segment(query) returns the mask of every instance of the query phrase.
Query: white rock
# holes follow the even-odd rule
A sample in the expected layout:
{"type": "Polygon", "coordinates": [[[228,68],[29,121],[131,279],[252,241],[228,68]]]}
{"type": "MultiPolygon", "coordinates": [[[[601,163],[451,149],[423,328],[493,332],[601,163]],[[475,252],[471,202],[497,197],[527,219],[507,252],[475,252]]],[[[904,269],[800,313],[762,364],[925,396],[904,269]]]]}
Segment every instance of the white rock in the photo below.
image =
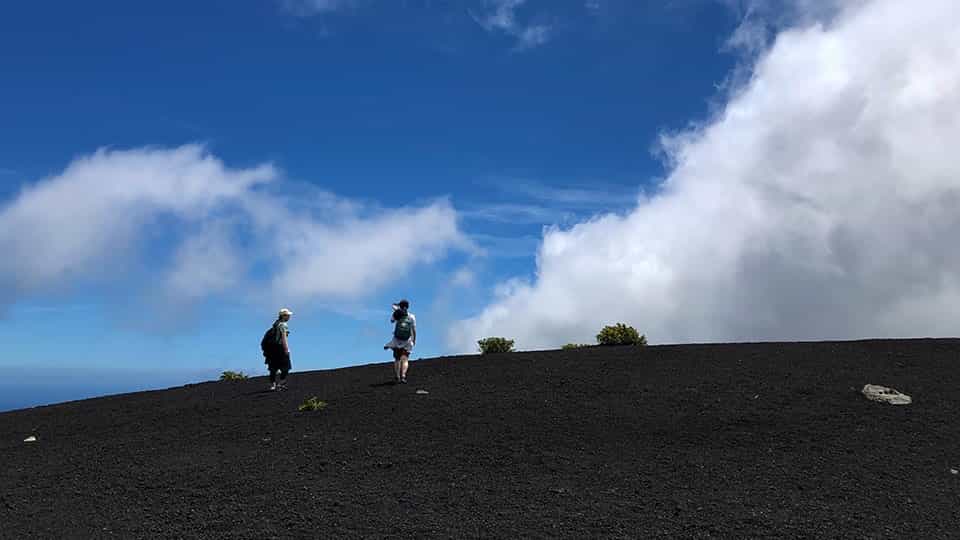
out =
{"type": "Polygon", "coordinates": [[[420,389],[416,391],[416,394],[423,395],[425,395],[429,393],[428,391],[420,389]]]}
{"type": "Polygon", "coordinates": [[[894,389],[878,385],[866,384],[862,390],[863,395],[868,399],[875,401],[882,402],[894,405],[904,405],[912,403],[911,397],[894,389]]]}
{"type": "Polygon", "coordinates": [[[30,436],[25,439],[24,438],[24,442],[36,442],[37,440],[38,439],[34,436],[30,436]]]}
{"type": "Polygon", "coordinates": [[[960,471],[956,470],[958,469],[953,469],[951,468],[950,470],[951,474],[955,475],[960,474],[960,471]]]}

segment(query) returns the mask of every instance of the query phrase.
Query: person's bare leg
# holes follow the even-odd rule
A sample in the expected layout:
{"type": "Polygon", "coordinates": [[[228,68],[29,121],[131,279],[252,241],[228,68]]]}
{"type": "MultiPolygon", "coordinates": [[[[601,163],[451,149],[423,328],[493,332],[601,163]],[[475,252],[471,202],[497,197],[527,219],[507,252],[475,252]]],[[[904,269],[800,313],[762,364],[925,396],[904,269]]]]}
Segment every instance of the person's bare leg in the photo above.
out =
{"type": "Polygon", "coordinates": [[[398,355],[394,354],[394,367],[396,380],[399,381],[401,380],[401,359],[398,355]]]}
{"type": "Polygon", "coordinates": [[[401,380],[405,381],[409,365],[408,363],[409,359],[409,353],[404,353],[401,357],[400,361],[401,365],[400,376],[401,380]]]}

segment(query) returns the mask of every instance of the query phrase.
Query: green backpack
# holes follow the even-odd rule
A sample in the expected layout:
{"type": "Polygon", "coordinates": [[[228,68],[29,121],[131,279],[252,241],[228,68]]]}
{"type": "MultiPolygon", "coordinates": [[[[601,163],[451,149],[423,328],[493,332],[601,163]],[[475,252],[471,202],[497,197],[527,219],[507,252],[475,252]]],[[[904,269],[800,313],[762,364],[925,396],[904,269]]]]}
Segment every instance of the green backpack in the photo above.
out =
{"type": "Polygon", "coordinates": [[[405,314],[395,322],[394,336],[397,340],[404,341],[409,339],[412,335],[412,327],[413,323],[411,318],[405,314]]]}

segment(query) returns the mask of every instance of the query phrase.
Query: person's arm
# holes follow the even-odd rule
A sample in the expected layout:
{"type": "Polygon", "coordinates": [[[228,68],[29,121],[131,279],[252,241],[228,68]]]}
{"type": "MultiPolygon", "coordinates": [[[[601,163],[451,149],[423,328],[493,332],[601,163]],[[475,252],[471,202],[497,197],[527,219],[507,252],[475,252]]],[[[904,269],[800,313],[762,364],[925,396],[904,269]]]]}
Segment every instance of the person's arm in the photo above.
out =
{"type": "Polygon", "coordinates": [[[417,340],[416,321],[415,319],[414,319],[411,330],[412,330],[412,342],[415,346],[417,340]]]}
{"type": "Polygon", "coordinates": [[[289,355],[289,348],[286,329],[284,326],[282,329],[281,327],[281,340],[285,353],[285,354],[289,355]]]}

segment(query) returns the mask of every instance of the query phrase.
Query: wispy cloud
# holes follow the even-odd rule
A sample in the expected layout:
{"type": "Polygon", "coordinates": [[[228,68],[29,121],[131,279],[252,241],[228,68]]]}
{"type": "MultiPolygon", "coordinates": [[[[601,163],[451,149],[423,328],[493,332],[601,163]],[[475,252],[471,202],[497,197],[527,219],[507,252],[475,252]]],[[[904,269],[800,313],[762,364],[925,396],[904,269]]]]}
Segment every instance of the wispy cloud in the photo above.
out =
{"type": "MultiPolygon", "coordinates": [[[[526,4],[528,0],[470,0],[469,4],[480,7],[473,9],[468,8],[467,12],[474,21],[487,32],[507,36],[515,42],[515,50],[528,50],[545,44],[552,38],[554,30],[553,25],[520,20],[517,13],[526,4]]],[[[354,11],[369,3],[369,0],[277,0],[283,11],[298,17],[310,17],[354,11]]],[[[452,8],[441,2],[435,5],[427,1],[424,6],[442,11],[452,8]]],[[[596,11],[599,6],[588,1],[586,7],[587,11],[596,11]]],[[[408,7],[405,2],[402,7],[408,7]]]]}
{"type": "Polygon", "coordinates": [[[513,202],[477,203],[464,207],[460,213],[462,218],[469,220],[518,225],[541,225],[545,226],[570,224],[595,214],[611,212],[624,212],[635,205],[640,196],[640,188],[592,183],[589,187],[575,186],[556,186],[532,180],[516,178],[499,178],[483,181],[495,188],[499,196],[513,202]]]}
{"type": "Polygon", "coordinates": [[[552,185],[537,181],[519,178],[508,178],[498,183],[498,188],[503,192],[514,196],[548,203],[569,208],[598,208],[611,209],[634,205],[640,196],[640,189],[635,186],[628,186],[605,184],[592,182],[587,186],[552,185]]]}
{"type": "Polygon", "coordinates": [[[475,272],[468,267],[463,267],[454,272],[450,279],[450,284],[455,287],[470,287],[474,285],[477,278],[475,272]]]}
{"type": "Polygon", "coordinates": [[[526,2],[526,0],[486,0],[484,4],[485,10],[482,14],[470,13],[475,22],[488,32],[504,34],[517,40],[516,49],[521,50],[530,49],[547,43],[551,37],[552,27],[544,24],[524,24],[518,21],[517,12],[526,2]]]}
{"type": "Polygon", "coordinates": [[[64,303],[55,305],[47,304],[28,304],[17,306],[17,313],[46,315],[58,313],[93,311],[97,308],[94,304],[82,303],[64,303]]]}
{"type": "MultiPolygon", "coordinates": [[[[738,50],[750,56],[754,56],[765,51],[774,37],[782,30],[793,27],[801,27],[832,19],[843,7],[852,5],[851,0],[719,0],[734,11],[740,19],[740,23],[725,43],[728,49],[738,50]]],[[[852,0],[857,3],[864,0],[852,0]]]]}
{"type": "Polygon", "coordinates": [[[306,17],[343,11],[357,6],[357,0],[281,0],[281,5],[284,10],[294,15],[306,17]]]}
{"type": "Polygon", "coordinates": [[[469,235],[471,239],[479,249],[479,255],[493,258],[522,259],[529,258],[536,253],[540,242],[540,237],[531,235],[511,236],[502,236],[477,233],[469,235]]]}
{"type": "Polygon", "coordinates": [[[526,225],[543,225],[558,224],[568,221],[575,215],[571,212],[563,209],[533,204],[499,203],[497,204],[484,204],[466,208],[460,211],[461,217],[465,219],[509,224],[526,225]]]}

